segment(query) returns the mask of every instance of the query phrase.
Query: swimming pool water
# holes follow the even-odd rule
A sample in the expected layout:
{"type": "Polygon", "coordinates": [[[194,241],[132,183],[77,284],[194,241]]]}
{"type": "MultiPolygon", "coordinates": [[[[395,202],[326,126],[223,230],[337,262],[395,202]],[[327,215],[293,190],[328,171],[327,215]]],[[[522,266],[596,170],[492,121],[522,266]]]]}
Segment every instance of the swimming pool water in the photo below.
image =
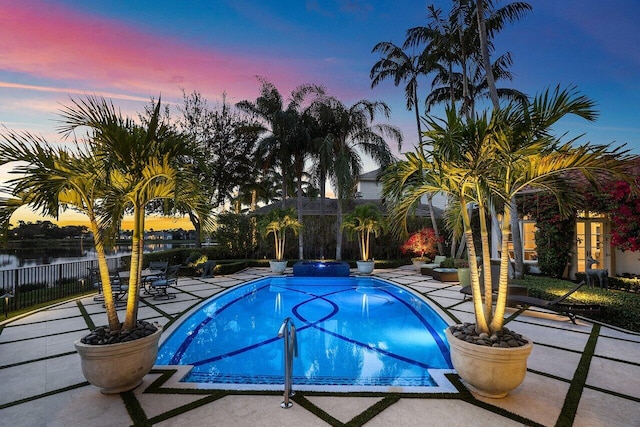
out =
{"type": "Polygon", "coordinates": [[[214,297],[183,321],[161,345],[156,365],[193,365],[193,370],[182,380],[188,382],[218,384],[223,388],[252,385],[252,389],[277,389],[283,385],[283,340],[276,336],[284,318],[291,317],[297,329],[298,356],[293,363],[293,388],[314,390],[327,386],[361,387],[432,387],[437,385],[432,374],[435,370],[451,370],[449,350],[444,333],[447,324],[428,304],[408,290],[377,278],[271,277],[251,282],[214,297]]]}

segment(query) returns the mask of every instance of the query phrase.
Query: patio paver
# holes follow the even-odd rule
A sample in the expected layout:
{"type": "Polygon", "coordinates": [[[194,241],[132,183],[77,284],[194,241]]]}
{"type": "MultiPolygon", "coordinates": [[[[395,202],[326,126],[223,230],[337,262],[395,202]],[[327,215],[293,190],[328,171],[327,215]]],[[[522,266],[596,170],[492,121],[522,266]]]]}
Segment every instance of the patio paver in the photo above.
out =
{"type": "MultiPolygon", "coordinates": [[[[102,395],[97,388],[87,384],[82,375],[78,356],[74,353],[73,340],[86,334],[88,327],[75,301],[69,301],[22,317],[2,322],[0,337],[0,424],[15,426],[96,426],[133,425],[142,416],[147,424],[162,426],[316,426],[358,424],[362,419],[369,426],[478,426],[555,425],[562,411],[566,411],[575,426],[640,426],[640,335],[604,326],[600,328],[593,357],[587,359],[589,372],[583,385],[573,376],[584,361],[582,353],[594,330],[592,323],[580,319],[579,325],[572,325],[565,316],[529,310],[521,314],[506,326],[533,339],[535,343],[524,383],[504,399],[485,399],[462,390],[447,397],[422,395],[418,396],[384,394],[362,397],[298,392],[291,410],[280,409],[281,393],[245,393],[199,390],[192,394],[172,388],[176,383],[170,381],[158,389],[150,386],[166,369],[158,366],[134,392],[113,396],[102,395]],[[572,383],[582,394],[576,410],[564,404],[572,383]],[[130,413],[124,401],[131,401],[141,409],[143,415],[130,413]],[[368,409],[374,414],[370,419],[362,415],[368,409]]],[[[140,305],[139,318],[165,324],[184,313],[203,300],[232,286],[270,274],[267,268],[250,268],[236,274],[205,279],[181,278],[176,290],[177,299],[159,302],[147,297],[140,305]]],[[[441,305],[439,311],[452,323],[449,313],[461,321],[473,321],[472,304],[468,301],[463,303],[457,284],[439,283],[407,267],[375,271],[375,275],[410,288],[441,305]]],[[[90,296],[79,299],[96,325],[105,323],[104,308],[90,296]]]]}

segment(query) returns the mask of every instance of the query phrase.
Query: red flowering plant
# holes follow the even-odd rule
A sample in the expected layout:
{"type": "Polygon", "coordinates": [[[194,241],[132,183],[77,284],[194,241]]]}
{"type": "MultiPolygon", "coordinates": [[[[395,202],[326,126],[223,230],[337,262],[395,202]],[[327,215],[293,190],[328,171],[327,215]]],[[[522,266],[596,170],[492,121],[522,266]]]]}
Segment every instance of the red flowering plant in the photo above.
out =
{"type": "MultiPolygon", "coordinates": [[[[611,222],[611,244],[621,251],[640,251],[640,198],[631,191],[631,187],[629,183],[621,180],[613,183],[606,188],[606,190],[587,194],[586,197],[588,204],[590,210],[602,213],[607,214],[611,222]]],[[[634,185],[638,185],[637,179],[634,185]]]]}
{"type": "Polygon", "coordinates": [[[400,251],[404,254],[409,253],[413,254],[418,258],[423,259],[427,257],[433,257],[437,252],[437,244],[440,240],[436,236],[435,231],[431,228],[424,228],[410,235],[406,242],[400,247],[400,251]]]}
{"type": "Polygon", "coordinates": [[[611,194],[613,200],[614,208],[609,214],[612,223],[611,232],[611,244],[621,250],[640,251],[640,199],[631,195],[631,191],[629,183],[622,181],[617,181],[611,194]]]}

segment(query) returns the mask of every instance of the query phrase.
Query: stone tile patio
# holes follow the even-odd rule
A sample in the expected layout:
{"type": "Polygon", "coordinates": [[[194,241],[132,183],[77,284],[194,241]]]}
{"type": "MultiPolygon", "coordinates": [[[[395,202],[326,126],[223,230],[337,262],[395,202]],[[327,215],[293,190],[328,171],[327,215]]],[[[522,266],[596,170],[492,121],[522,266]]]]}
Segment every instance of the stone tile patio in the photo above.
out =
{"type": "MultiPolygon", "coordinates": [[[[487,399],[471,394],[453,377],[459,391],[445,395],[370,394],[364,397],[323,393],[297,392],[292,409],[280,409],[281,393],[254,393],[170,388],[171,379],[160,386],[154,381],[162,381],[171,374],[163,367],[155,368],[135,391],[113,396],[102,395],[98,389],[85,382],[72,342],[87,333],[88,328],[79,308],[80,303],[90,313],[94,324],[104,324],[104,309],[91,296],[46,308],[17,319],[10,319],[0,324],[0,424],[10,426],[118,426],[141,425],[176,426],[323,426],[327,425],[408,426],[514,426],[519,425],[640,426],[640,335],[592,323],[580,318],[575,326],[566,317],[541,310],[509,311],[508,316],[517,315],[507,326],[532,338],[535,344],[529,360],[528,373],[523,384],[504,399],[487,399]],[[576,408],[566,402],[567,393],[578,393],[581,397],[576,408]],[[592,355],[584,352],[587,342],[597,342],[592,355]],[[575,373],[580,369],[589,369],[586,378],[575,373]]],[[[252,268],[233,275],[219,276],[210,279],[180,278],[175,299],[167,301],[144,299],[140,306],[139,318],[165,324],[209,297],[231,286],[268,275],[268,269],[252,268]]],[[[471,301],[463,302],[457,283],[442,283],[404,267],[398,269],[376,270],[375,276],[407,286],[441,307],[436,310],[452,324],[461,321],[473,321],[471,301]]]]}

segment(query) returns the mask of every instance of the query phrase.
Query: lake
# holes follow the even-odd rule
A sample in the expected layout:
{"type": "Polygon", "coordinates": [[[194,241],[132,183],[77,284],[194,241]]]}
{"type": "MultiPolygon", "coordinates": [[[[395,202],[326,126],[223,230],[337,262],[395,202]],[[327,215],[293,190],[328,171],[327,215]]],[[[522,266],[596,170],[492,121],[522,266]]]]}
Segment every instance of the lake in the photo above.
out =
{"type": "MultiPolygon", "coordinates": [[[[0,248],[0,270],[4,270],[41,265],[56,264],[85,260],[97,259],[94,246],[74,239],[66,239],[64,240],[49,240],[22,242],[10,241],[6,248],[0,248]]],[[[144,248],[145,253],[184,247],[192,247],[194,243],[157,243],[145,243],[144,248]]],[[[108,257],[117,257],[131,254],[131,244],[115,245],[115,249],[108,252],[108,257]]]]}

